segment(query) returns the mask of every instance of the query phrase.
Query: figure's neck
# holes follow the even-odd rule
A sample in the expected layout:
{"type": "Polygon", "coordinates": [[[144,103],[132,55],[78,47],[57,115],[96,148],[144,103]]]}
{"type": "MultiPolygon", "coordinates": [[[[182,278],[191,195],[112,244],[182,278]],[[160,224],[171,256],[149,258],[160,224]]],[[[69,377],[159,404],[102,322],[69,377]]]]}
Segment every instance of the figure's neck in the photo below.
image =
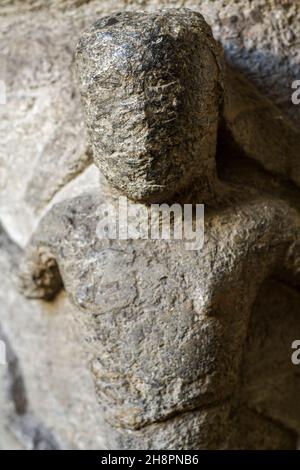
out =
{"type": "MultiPolygon", "coordinates": [[[[176,193],[171,198],[161,198],[163,199],[154,202],[160,204],[166,203],[170,205],[175,203],[184,204],[204,204],[214,208],[219,205],[228,191],[227,186],[220,181],[216,175],[208,181],[200,178],[196,179],[192,184],[181,191],[176,193]]],[[[127,197],[128,204],[132,206],[143,205],[148,206],[152,203],[147,203],[130,199],[123,193],[111,186],[111,185],[99,171],[99,180],[101,188],[101,192],[106,201],[114,205],[118,205],[120,197],[127,197]]]]}

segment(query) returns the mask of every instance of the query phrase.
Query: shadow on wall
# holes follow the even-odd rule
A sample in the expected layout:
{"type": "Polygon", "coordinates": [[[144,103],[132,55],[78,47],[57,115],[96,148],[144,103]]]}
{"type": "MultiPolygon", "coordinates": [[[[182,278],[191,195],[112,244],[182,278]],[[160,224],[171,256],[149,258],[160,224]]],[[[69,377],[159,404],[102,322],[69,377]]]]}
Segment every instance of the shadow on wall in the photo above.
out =
{"type": "Polygon", "coordinates": [[[293,81],[300,80],[300,64],[292,63],[289,56],[277,56],[270,52],[263,50],[258,50],[252,51],[245,48],[238,48],[235,44],[225,43],[224,45],[225,55],[227,62],[248,77],[257,88],[262,93],[270,99],[300,128],[300,106],[293,105],[291,98],[293,92],[292,85],[293,81]]]}
{"type": "Polygon", "coordinates": [[[297,436],[300,431],[300,404],[299,400],[300,390],[300,366],[293,365],[291,358],[292,351],[291,345],[300,329],[300,292],[275,279],[270,279],[265,282],[260,291],[255,302],[250,320],[247,339],[244,350],[243,366],[241,370],[241,386],[238,399],[239,407],[236,416],[239,423],[241,439],[240,443],[243,448],[259,448],[263,442],[263,448],[276,449],[277,443],[283,449],[297,449],[297,436]],[[246,437],[251,436],[250,447],[246,437]],[[245,428],[242,434],[241,428],[245,428]],[[255,435],[258,439],[255,443],[255,435]]]}
{"type": "Polygon", "coordinates": [[[26,390],[25,382],[19,360],[12,347],[8,338],[0,324],[0,340],[5,344],[6,356],[5,375],[5,382],[8,401],[12,403],[13,413],[6,416],[8,422],[8,426],[11,431],[21,442],[25,448],[32,450],[53,450],[61,448],[51,431],[31,413],[26,390]]]}

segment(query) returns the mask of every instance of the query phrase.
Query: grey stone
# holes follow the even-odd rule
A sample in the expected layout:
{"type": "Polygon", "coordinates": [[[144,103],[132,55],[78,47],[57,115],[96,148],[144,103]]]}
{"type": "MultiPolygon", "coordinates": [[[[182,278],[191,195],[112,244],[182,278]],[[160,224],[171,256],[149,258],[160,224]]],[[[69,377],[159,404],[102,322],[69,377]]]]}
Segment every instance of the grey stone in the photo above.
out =
{"type": "MultiPolygon", "coordinates": [[[[84,1],[52,0],[47,2],[36,0],[5,0],[0,8],[2,37],[1,70],[1,79],[5,79],[8,96],[7,105],[0,107],[1,118],[0,177],[0,220],[11,237],[24,247],[49,202],[74,175],[74,169],[84,169],[87,146],[76,83],[73,76],[73,53],[76,42],[82,31],[94,23],[96,19],[116,11],[152,10],[163,7],[188,7],[200,12],[211,27],[214,35],[224,46],[227,61],[253,81],[263,95],[269,97],[285,115],[289,115],[298,127],[300,106],[294,106],[291,101],[291,83],[299,77],[300,58],[298,45],[300,9],[298,3],[291,0],[259,0],[250,1],[234,0],[173,0],[98,0],[84,1]]],[[[270,142],[275,138],[271,135],[270,142]]]]}
{"type": "MultiPolygon", "coordinates": [[[[180,201],[209,202],[207,223],[217,238],[206,246],[207,254],[185,253],[179,242],[157,246],[159,242],[106,243],[95,239],[94,228],[98,216],[93,209],[100,202],[115,204],[117,194],[102,181],[97,193],[51,208],[54,202],[91,190],[96,174],[86,158],[87,147],[77,92],[71,72],[73,51],[78,35],[98,18],[116,10],[154,9],[162,6],[162,0],[68,2],[54,0],[50,2],[8,1],[0,7],[8,88],[11,94],[8,106],[1,109],[3,128],[1,163],[8,177],[5,191],[1,192],[0,218],[13,239],[24,245],[40,218],[50,209],[32,242],[22,280],[29,296],[54,295],[60,283],[51,286],[51,279],[61,279],[74,305],[62,293],[52,302],[28,301],[17,294],[8,271],[6,253],[15,253],[13,264],[18,265],[20,253],[7,237],[1,248],[1,320],[20,360],[36,425],[52,430],[62,447],[90,448],[103,446],[104,427],[97,424],[102,420],[84,364],[82,338],[86,338],[90,364],[101,404],[112,408],[111,417],[107,409],[107,421],[116,427],[107,434],[111,448],[295,448],[299,431],[297,374],[295,368],[286,368],[291,338],[297,326],[298,300],[294,286],[298,284],[297,258],[281,263],[288,246],[292,244],[295,255],[299,216],[290,206],[299,210],[299,193],[275,175],[286,177],[299,184],[298,135],[281,113],[235,72],[230,76],[227,68],[225,111],[226,123],[218,142],[218,172],[223,184],[212,174],[210,194],[200,185],[190,193],[176,195],[180,201]],[[212,317],[207,312],[207,303],[201,301],[205,275],[212,292],[212,317]],[[47,255],[35,264],[39,242],[52,259],[52,277],[48,277],[47,255]],[[280,276],[284,281],[265,288],[264,275],[280,276]],[[193,365],[186,372],[179,369],[184,340],[187,348],[182,357],[193,365]],[[185,267],[194,279],[189,289],[180,277],[185,267]],[[194,257],[205,263],[200,274],[186,259],[194,257]],[[33,94],[33,107],[30,99],[23,99],[24,110],[18,97],[29,88],[33,94]],[[146,360],[144,329],[153,342],[146,360]],[[193,354],[194,332],[205,339],[193,354]],[[238,374],[229,356],[228,344],[235,350],[238,374]],[[179,346],[177,366],[168,352],[179,346]],[[233,152],[227,148],[228,133],[238,149],[233,152]],[[195,383],[184,382],[185,374],[194,374],[195,383]],[[159,370],[151,369],[152,358],[161,363],[159,370]],[[110,363],[123,354],[128,363],[115,361],[110,370],[110,363]],[[276,354],[270,345],[280,340],[281,345],[276,354]],[[204,376],[198,377],[195,364],[200,354],[199,371],[204,376]],[[200,288],[194,293],[197,276],[201,276],[200,288]],[[176,249],[178,257],[183,253],[183,267],[175,258],[176,249]],[[156,396],[149,406],[148,390],[156,396]],[[255,161],[274,174],[261,171],[255,161]],[[183,312],[191,312],[191,326],[183,312]],[[194,311],[200,310],[198,328],[194,311]],[[213,269],[215,258],[223,261],[213,269]],[[265,349],[266,331],[271,332],[265,349]],[[278,260],[278,269],[268,264],[278,260]],[[131,259],[137,252],[140,262],[131,259]],[[174,323],[169,320],[172,316],[175,303],[174,323]],[[181,394],[189,387],[186,399],[181,394]],[[59,230],[66,237],[59,240],[59,230]],[[98,360],[103,351],[104,363],[98,360]],[[75,206],[80,214],[72,214],[75,206]],[[214,305],[222,307],[219,314],[214,305]]],[[[227,61],[244,72],[272,100],[298,124],[300,107],[290,105],[291,81],[299,77],[299,7],[296,2],[273,0],[235,1],[205,1],[183,2],[201,12],[225,47],[227,61]]],[[[8,428],[3,431],[0,424],[0,447],[21,446],[8,428]]],[[[33,426],[16,418],[16,428],[29,437],[28,446],[32,446],[33,426]]],[[[169,1],[167,5],[180,6],[182,2],[169,1]]]]}
{"type": "Polygon", "coordinates": [[[221,58],[219,48],[213,38],[209,27],[200,14],[187,9],[169,9],[153,13],[119,13],[100,20],[81,37],[77,50],[77,60],[86,119],[96,164],[113,186],[135,199],[146,201],[162,200],[173,196],[176,191],[183,189],[201,175],[202,187],[209,191],[215,163],[216,138],[222,94],[221,58]]]}
{"type": "MultiPolygon", "coordinates": [[[[211,102],[214,102],[213,152],[205,153],[201,147],[203,134],[190,134],[191,142],[195,138],[195,152],[180,152],[185,168],[198,166],[192,178],[185,179],[186,171],[178,174],[177,159],[165,151],[165,142],[176,143],[172,127],[164,127],[160,146],[148,138],[147,168],[146,172],[131,161],[135,144],[152,122],[137,112],[136,106],[125,108],[124,103],[127,76],[134,93],[141,77],[130,70],[149,65],[150,78],[155,61],[152,55],[161,30],[182,29],[184,42],[180,35],[172,49],[184,52],[187,45],[186,18],[195,19],[195,28],[206,33],[197,52],[201,64],[209,70],[211,65],[204,52],[206,43],[209,51],[218,49],[201,17],[187,10],[169,10],[150,14],[118,14],[101,20],[83,36],[77,52],[82,90],[95,161],[111,184],[132,199],[147,201],[173,197],[176,202],[208,203],[205,221],[205,244],[201,251],[189,251],[182,240],[114,240],[99,238],[97,230],[103,206],[117,207],[118,195],[101,177],[101,190],[55,205],[42,220],[27,249],[20,275],[21,290],[29,297],[49,299],[56,296],[63,284],[77,310],[76,316],[90,351],[90,364],[100,404],[111,430],[107,435],[107,445],[122,448],[191,449],[241,447],[238,430],[260,423],[257,433],[246,445],[265,447],[269,441],[264,436],[268,429],[273,447],[295,448],[298,430],[285,431],[286,418],[273,422],[270,410],[266,419],[249,399],[244,406],[240,371],[245,346],[249,337],[249,321],[261,289],[270,277],[275,276],[294,287],[299,285],[299,252],[300,218],[298,212],[277,195],[257,188],[258,184],[225,183],[218,180],[215,158],[221,87],[221,61],[213,57],[214,69],[217,73],[209,100],[202,101],[204,115],[211,119],[211,102]],[[128,138],[126,125],[128,121],[136,133],[132,148],[123,150],[122,143],[128,138]],[[157,160],[154,155],[163,155],[162,165],[168,164],[168,172],[156,171],[157,160]],[[126,46],[120,61],[114,62],[124,44],[126,46]],[[109,127],[111,134],[99,134],[109,127]],[[150,61],[142,62],[149,52],[150,61]],[[167,176],[174,178],[171,187],[167,176]],[[121,113],[126,110],[127,122],[121,113]],[[149,42],[149,22],[152,35],[149,42]],[[188,183],[192,190],[184,191],[188,183]],[[113,149],[110,142],[120,147],[113,149]],[[111,85],[105,95],[107,83],[111,85]]],[[[244,152],[247,148],[242,126],[230,127],[235,144],[244,152]]],[[[168,86],[165,92],[159,91],[158,109],[162,110],[153,129],[164,119],[166,110],[161,105],[169,96],[168,86]]],[[[177,110],[174,126],[179,133],[186,110],[184,106],[177,110]]],[[[145,108],[152,103],[146,86],[142,89],[141,102],[145,108]]],[[[227,126],[233,108],[227,103],[224,116],[227,126]]],[[[259,149],[257,159],[272,170],[264,160],[264,149],[259,149]]],[[[179,84],[189,83],[187,69],[179,84]]],[[[271,127],[276,118],[272,114],[266,125],[271,127]]],[[[166,48],[165,66],[172,56],[166,48]]],[[[285,175],[286,168],[278,167],[275,172],[285,175]]],[[[249,89],[257,103],[260,97],[249,89]]],[[[129,200],[129,207],[136,207],[136,202],[129,200]]],[[[173,76],[182,78],[177,68],[173,76]]],[[[201,83],[202,73],[194,78],[201,83]]],[[[250,121],[255,119],[255,113],[251,113],[250,121]]],[[[270,102],[264,106],[272,110],[270,102]]],[[[283,147],[287,143],[283,134],[283,147]]]]}
{"type": "Polygon", "coordinates": [[[102,413],[98,406],[92,382],[86,367],[86,359],[84,346],[80,341],[80,330],[72,312],[74,308],[63,293],[53,303],[29,301],[19,294],[16,288],[15,270],[19,265],[22,254],[20,248],[12,242],[2,229],[0,229],[0,277],[1,281],[0,298],[1,306],[0,339],[6,343],[7,365],[0,365],[0,410],[1,414],[0,435],[0,448],[14,448],[33,449],[37,448],[92,449],[103,448],[105,431],[102,424],[102,413]]]}
{"type": "MultiPolygon", "coordinates": [[[[146,448],[152,443],[151,425],[198,408],[208,408],[231,397],[238,383],[241,355],[246,338],[248,321],[254,301],[264,280],[277,272],[278,266],[284,264],[295,282],[299,282],[298,274],[299,250],[295,243],[299,236],[299,215],[283,203],[256,195],[240,203],[241,194],[237,192],[235,204],[231,193],[231,204],[219,211],[217,217],[208,211],[206,215],[206,245],[202,251],[187,251],[181,241],[139,241],[99,240],[96,235],[100,204],[104,202],[99,194],[82,197],[55,206],[43,220],[28,249],[22,276],[23,289],[27,296],[40,297],[45,292],[41,289],[47,264],[39,255],[46,246],[51,260],[55,259],[60,275],[72,301],[78,308],[77,317],[80,321],[92,355],[90,363],[98,395],[108,421],[112,425],[130,430],[140,430],[143,440],[147,434],[146,448]],[[150,436],[146,431],[150,426],[150,436]]],[[[162,439],[166,448],[181,448],[181,437],[174,418],[173,424],[168,425],[162,439]]],[[[188,421],[186,431],[189,436],[189,448],[197,448],[201,441],[204,448],[211,440],[220,440],[221,436],[212,436],[212,430],[207,425],[207,435],[190,434],[188,421]]],[[[53,295],[59,286],[52,283],[53,295]]],[[[206,424],[200,427],[205,434],[206,424]]]]}
{"type": "MultiPolygon", "coordinates": [[[[207,194],[212,193],[214,170],[218,125],[223,115],[224,126],[240,149],[240,154],[256,160],[266,169],[291,180],[300,187],[300,133],[267,98],[263,96],[243,77],[230,67],[224,67],[221,52],[208,26],[201,15],[188,9],[168,9],[153,13],[119,13],[100,20],[82,35],[77,48],[78,72],[87,123],[95,161],[101,171],[114,187],[124,192],[133,199],[145,201],[156,201],[168,199],[197,180],[207,194]]],[[[219,145],[222,145],[222,133],[219,133],[219,145]]]]}

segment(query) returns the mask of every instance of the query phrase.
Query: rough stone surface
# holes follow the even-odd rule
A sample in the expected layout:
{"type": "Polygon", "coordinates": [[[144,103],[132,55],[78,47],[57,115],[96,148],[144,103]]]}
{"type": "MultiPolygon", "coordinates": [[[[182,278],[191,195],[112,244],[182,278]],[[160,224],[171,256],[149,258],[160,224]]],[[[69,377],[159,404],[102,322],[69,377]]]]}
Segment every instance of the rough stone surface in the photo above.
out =
{"type": "Polygon", "coordinates": [[[250,78],[259,88],[265,94],[299,125],[300,107],[291,104],[291,83],[300,76],[300,58],[298,42],[300,23],[300,4],[291,0],[197,0],[52,0],[45,2],[41,0],[4,0],[0,7],[2,37],[1,42],[1,79],[5,79],[8,99],[6,106],[0,106],[1,121],[0,174],[0,219],[11,237],[24,247],[40,218],[40,210],[65,182],[74,176],[74,168],[78,170],[85,166],[87,145],[76,83],[73,72],[73,53],[80,34],[101,17],[116,11],[147,10],[164,7],[188,7],[200,12],[212,27],[214,35],[224,46],[227,60],[250,78]],[[64,165],[60,164],[63,155],[64,165]]]}
{"type": "Polygon", "coordinates": [[[300,390],[299,379],[299,373],[290,360],[290,350],[285,346],[294,342],[295,330],[299,331],[299,310],[300,292],[292,289],[285,284],[279,283],[274,280],[269,280],[263,287],[253,309],[244,356],[242,377],[242,400],[250,405],[254,411],[258,412],[274,421],[281,424],[295,435],[299,435],[300,421],[300,407],[298,398],[300,390]]]}
{"type": "Polygon", "coordinates": [[[83,101],[95,161],[104,175],[113,186],[129,195],[133,199],[152,201],[169,198],[174,192],[186,187],[200,174],[203,188],[209,186],[215,166],[215,151],[220,107],[222,102],[221,54],[208,26],[201,15],[188,9],[169,9],[153,13],[119,13],[98,21],[81,37],[77,50],[77,58],[83,101]]]}
{"type": "MultiPolygon", "coordinates": [[[[154,13],[118,13],[98,21],[82,35],[77,50],[77,60],[81,90],[94,158],[101,171],[112,185],[134,199],[145,201],[166,200],[197,179],[199,185],[201,180],[203,195],[212,191],[212,180],[215,170],[215,156],[218,128],[222,117],[224,130],[230,133],[241,154],[258,161],[268,170],[287,178],[300,186],[300,133],[291,122],[285,120],[281,112],[270,100],[263,96],[242,76],[235,70],[228,66],[224,68],[221,52],[202,16],[188,9],[167,9],[154,13]]],[[[224,136],[219,132],[219,146],[224,136]]]]}
{"type": "Polygon", "coordinates": [[[73,309],[63,292],[54,303],[29,302],[17,293],[15,279],[15,269],[19,265],[21,254],[20,250],[5,234],[1,228],[0,235],[0,263],[1,281],[0,300],[1,304],[0,339],[5,341],[7,352],[7,366],[0,365],[1,392],[0,405],[1,416],[0,437],[0,448],[59,448],[98,449],[104,446],[103,440],[102,415],[98,407],[93,386],[86,367],[86,358],[84,349],[80,339],[80,332],[74,320],[73,309]]]}
{"type": "MultiPolygon", "coordinates": [[[[181,150],[180,157],[188,168],[192,168],[195,179],[186,180],[183,172],[173,180],[172,190],[168,185],[168,175],[177,175],[178,160],[166,151],[165,142],[174,142],[173,128],[163,126],[161,146],[146,138],[150,150],[145,155],[147,171],[142,171],[132,160],[135,143],[144,138],[145,130],[151,129],[152,115],[137,112],[136,105],[124,107],[124,91],[128,72],[130,86],[139,86],[130,70],[148,65],[142,58],[150,56],[150,67],[146,69],[152,79],[152,68],[155,63],[154,46],[170,23],[176,31],[181,20],[185,40],[185,18],[195,15],[185,10],[168,10],[153,14],[122,14],[103,19],[84,35],[79,45],[77,54],[82,90],[95,160],[109,182],[132,199],[147,200],[164,198],[172,194],[176,202],[211,203],[207,196],[207,185],[214,196],[214,205],[206,210],[204,248],[198,251],[187,250],[184,241],[148,240],[114,240],[99,238],[97,230],[103,206],[109,204],[117,209],[118,196],[102,179],[101,190],[55,205],[42,220],[27,249],[20,276],[21,288],[27,297],[50,299],[64,286],[72,302],[78,309],[78,318],[90,349],[90,367],[94,378],[97,394],[107,422],[113,428],[107,438],[108,446],[123,448],[194,449],[239,447],[243,445],[230,429],[259,423],[258,431],[248,446],[266,446],[269,440],[263,436],[270,427],[270,441],[274,447],[292,448],[296,446],[298,429],[284,431],[280,419],[272,424],[272,412],[268,409],[266,418],[259,409],[255,414],[251,400],[244,405],[241,373],[244,349],[249,333],[249,321],[260,291],[268,278],[277,277],[294,288],[299,287],[300,239],[300,214],[275,194],[271,196],[254,185],[218,181],[214,151],[210,158],[214,160],[207,173],[207,154],[197,145],[203,143],[203,133],[195,134],[192,140],[197,153],[181,150]],[[157,172],[156,152],[162,151],[168,165],[168,173],[157,172]],[[122,143],[131,135],[124,123],[123,108],[130,127],[136,133],[132,148],[122,147],[122,143]],[[111,71],[111,62],[122,53],[123,35],[129,37],[121,63],[112,63],[119,82],[111,71]],[[103,136],[108,126],[112,130],[106,143],[103,136]],[[250,423],[242,417],[244,407],[248,411],[250,423]],[[106,82],[113,83],[113,94],[110,88],[105,95],[106,82]],[[189,192],[182,191],[188,182],[193,189],[189,192]],[[112,149],[107,142],[113,142],[121,147],[112,149]],[[148,37],[149,21],[152,33],[150,43],[148,37]],[[145,178],[151,174],[151,185],[145,178]],[[101,72],[108,68],[108,76],[101,72]],[[199,169],[194,170],[195,160],[199,169]]],[[[220,61],[215,82],[207,101],[202,99],[203,115],[211,116],[211,102],[220,103],[220,61]]],[[[254,139],[248,148],[244,139],[246,125],[235,126],[230,128],[234,142],[241,152],[256,146],[254,139]]],[[[169,89],[151,82],[148,88],[159,95],[157,106],[163,120],[166,110],[160,105],[169,99],[169,89]]],[[[211,51],[211,37],[206,34],[201,40],[202,49],[198,50],[200,63],[209,70],[210,62],[205,60],[205,43],[211,51]]],[[[144,108],[155,110],[146,84],[142,89],[141,101],[144,108]]],[[[174,123],[177,135],[181,132],[183,107],[177,108],[174,123]]],[[[203,18],[196,15],[196,27],[202,32],[203,18]]],[[[112,225],[115,214],[109,211],[107,224],[112,225]]],[[[224,120],[233,109],[227,101],[224,120]]],[[[188,41],[177,46],[183,55],[188,41]]],[[[276,118],[272,114],[266,125],[271,127],[276,118]]],[[[216,148],[217,133],[215,126],[212,140],[216,148]]],[[[286,167],[279,167],[278,173],[286,175],[286,167]]],[[[275,112],[269,102],[262,107],[275,112]]],[[[184,75],[180,86],[190,83],[184,75]]],[[[197,77],[201,89],[203,71],[197,77]]],[[[259,159],[265,153],[263,148],[258,150],[259,159]]],[[[135,202],[129,202],[131,208],[137,207],[135,202]]],[[[215,107],[217,123],[219,108],[215,107]]],[[[287,144],[283,133],[282,143],[287,144]]]]}
{"type": "MultiPolygon", "coordinates": [[[[262,204],[271,215],[265,227],[267,234],[272,215],[278,211],[280,227],[285,209],[292,219],[290,227],[295,227],[298,216],[288,208],[300,209],[298,191],[275,175],[286,176],[299,184],[297,164],[297,134],[285,120],[285,113],[299,126],[300,107],[291,105],[291,82],[299,77],[299,25],[300,7],[297,2],[286,0],[220,0],[186,1],[142,0],[70,1],[9,0],[1,2],[1,71],[7,84],[8,100],[6,106],[1,106],[0,219],[11,237],[24,246],[40,219],[55,203],[91,190],[97,185],[97,169],[91,165],[73,67],[73,52],[79,36],[97,20],[115,11],[150,10],[163,6],[187,6],[201,13],[211,26],[215,37],[223,43],[227,62],[245,74],[260,89],[260,96],[235,72],[227,83],[228,98],[236,107],[227,107],[229,128],[222,129],[222,139],[218,141],[217,158],[219,176],[231,186],[236,186],[243,196],[232,196],[230,192],[219,209],[221,220],[225,212],[247,216],[251,200],[258,212],[254,218],[265,217],[262,204]],[[242,132],[245,125],[250,126],[252,139],[242,132]],[[278,106],[280,112],[265,101],[265,95],[278,106]],[[265,132],[268,143],[258,137],[265,132]],[[254,160],[273,173],[263,171],[254,160]],[[230,119],[236,110],[239,120],[230,119]],[[274,149],[278,159],[271,158],[274,149]]],[[[263,283],[253,303],[252,315],[242,328],[245,340],[240,362],[241,373],[236,376],[235,396],[229,401],[219,401],[186,410],[186,402],[180,399],[181,384],[172,384],[171,397],[163,399],[169,413],[179,393],[179,402],[183,409],[161,422],[151,422],[164,411],[159,406],[160,399],[156,398],[146,425],[138,424],[145,408],[141,398],[146,389],[135,391],[125,382],[122,387],[130,387],[124,406],[138,403],[137,430],[121,429],[108,433],[111,446],[125,448],[131,447],[170,448],[182,447],[296,448],[299,432],[297,368],[290,365],[290,344],[297,332],[299,305],[298,293],[292,285],[296,278],[280,271],[284,281],[263,283]]],[[[91,448],[104,447],[102,414],[95,401],[83,353],[78,353],[83,336],[74,317],[86,328],[86,339],[90,339],[90,360],[98,395],[111,394],[108,400],[115,400],[108,387],[115,377],[103,377],[98,362],[98,328],[112,313],[106,312],[100,322],[94,313],[84,317],[82,307],[72,306],[62,292],[52,304],[42,301],[28,301],[18,294],[8,274],[12,252],[16,253],[14,266],[18,265],[20,252],[12,242],[1,244],[1,324],[22,370],[29,407],[24,416],[16,413],[14,402],[1,385],[0,396],[1,415],[6,418],[0,422],[0,447],[31,448],[56,444],[60,447],[91,448]]],[[[70,238],[77,232],[78,238],[65,248],[73,253],[86,248],[88,235],[85,229],[79,233],[75,226],[70,231],[70,238]]],[[[115,195],[103,183],[99,194],[87,196],[91,201],[115,199],[115,195]]],[[[115,295],[116,303],[111,307],[122,309],[123,298],[132,299],[130,275],[122,296],[115,295]]],[[[214,341],[202,357],[201,366],[211,369],[210,351],[216,346],[214,341]]],[[[115,285],[114,278],[107,288],[108,301],[103,299],[106,308],[115,285]]],[[[156,294],[161,297],[161,309],[167,311],[162,285],[156,294]]],[[[6,369],[0,366],[1,384],[9,382],[6,369]]],[[[88,286],[87,293],[80,291],[78,299],[94,299],[88,286]]],[[[61,215],[67,206],[63,203],[52,212],[61,215]]],[[[77,200],[66,205],[83,208],[83,202],[77,200]]],[[[216,208],[225,197],[222,190],[216,200],[216,208]]],[[[104,252],[113,252],[111,270],[116,260],[112,246],[104,252]]],[[[118,314],[116,326],[127,327],[118,314]]],[[[92,275],[88,267],[81,284],[92,275]]],[[[290,236],[284,229],[281,243],[290,236]]],[[[152,281],[145,279],[146,293],[152,281]]],[[[147,248],[144,258],[153,246],[145,242],[147,248]]],[[[186,337],[187,349],[194,339],[186,337]]],[[[140,292],[134,299],[134,306],[141,297],[140,292]]],[[[156,384],[146,383],[152,392],[156,384]]],[[[88,256],[92,267],[97,260],[88,256]]],[[[120,420],[118,416],[112,420],[119,426],[120,420]]],[[[222,371],[229,370],[226,360],[222,371]]],[[[208,387],[214,382],[209,374],[208,387]]],[[[268,246],[268,234],[262,248],[268,246]]],[[[157,351],[164,351],[163,341],[157,351]]],[[[256,269],[264,262],[259,258],[256,269]]],[[[83,221],[85,228],[92,222],[83,221]]],[[[273,259],[278,255],[271,250],[273,259]]],[[[162,382],[159,391],[165,390],[162,382]]]]}
{"type": "Polygon", "coordinates": [[[223,119],[219,136],[219,143],[220,147],[224,138],[223,133],[229,132],[236,145],[239,147],[240,155],[254,159],[262,165],[265,169],[293,182],[300,188],[300,130],[289,120],[285,119],[281,111],[267,98],[257,91],[251,83],[235,70],[227,66],[225,77],[226,89],[223,119]]]}
{"type": "Polygon", "coordinates": [[[246,338],[248,322],[253,303],[263,282],[286,264],[287,278],[299,284],[299,247],[295,246],[300,228],[299,215],[282,202],[248,194],[247,201],[237,189],[229,196],[231,205],[214,214],[206,213],[206,247],[198,252],[186,250],[182,241],[137,241],[99,240],[96,234],[101,196],[96,194],[78,198],[55,206],[43,220],[28,250],[22,276],[23,290],[30,297],[48,296],[50,287],[57,293],[58,283],[42,284],[52,278],[46,275],[49,260],[55,259],[65,287],[75,305],[91,350],[91,367],[95,380],[97,392],[109,423],[128,430],[140,430],[147,447],[153,445],[151,427],[148,435],[148,427],[155,423],[168,421],[161,442],[168,448],[187,448],[210,447],[210,439],[217,443],[222,437],[216,429],[214,434],[206,419],[215,427],[215,421],[206,409],[229,399],[237,386],[242,351],[246,338]],[[170,425],[173,415],[183,415],[187,420],[184,426],[187,441],[181,441],[182,436],[178,434],[177,417],[170,425]],[[184,413],[204,407],[205,419],[200,411],[199,423],[195,417],[187,419],[184,413]],[[201,430],[201,436],[194,431],[196,426],[201,430]],[[206,424],[199,426],[203,418],[206,424]]]}

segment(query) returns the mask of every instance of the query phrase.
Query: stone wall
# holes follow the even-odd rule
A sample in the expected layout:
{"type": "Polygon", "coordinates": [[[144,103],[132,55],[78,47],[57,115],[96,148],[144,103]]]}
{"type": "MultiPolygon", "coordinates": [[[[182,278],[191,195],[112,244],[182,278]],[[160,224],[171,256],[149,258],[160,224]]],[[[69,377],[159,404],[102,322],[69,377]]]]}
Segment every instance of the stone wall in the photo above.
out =
{"type": "MultiPolygon", "coordinates": [[[[0,334],[7,346],[7,366],[0,366],[0,415],[5,418],[0,422],[0,448],[70,448],[80,449],[105,448],[106,426],[87,364],[95,352],[84,344],[76,307],[63,290],[53,302],[26,299],[18,290],[16,276],[25,247],[41,219],[56,203],[96,190],[101,184],[98,170],[94,164],[86,132],[74,62],[75,47],[82,32],[102,16],[118,11],[145,10],[149,11],[162,7],[186,7],[201,12],[224,48],[226,62],[245,77],[265,99],[277,106],[278,118],[299,130],[300,107],[291,104],[291,83],[300,77],[300,3],[292,0],[197,0],[64,0],[4,0],[0,6],[0,26],[2,34],[0,61],[0,78],[6,82],[7,103],[0,106],[0,306],[0,334]]],[[[229,413],[233,434],[227,446],[237,448],[296,448],[300,429],[299,388],[298,371],[290,362],[290,345],[300,331],[300,292],[284,280],[277,278],[264,282],[254,304],[244,349],[237,399],[229,413]]],[[[229,138],[224,137],[223,144],[217,148],[218,173],[227,184],[251,185],[264,197],[266,191],[300,211],[299,193],[294,184],[263,168],[248,156],[241,157],[229,138]]],[[[155,448],[164,448],[164,436],[156,422],[151,435],[159,436],[150,441],[155,448]]],[[[184,435],[186,428],[184,422],[178,421],[178,433],[184,435]]],[[[221,419],[217,412],[212,419],[216,427],[221,419]]],[[[226,444],[213,441],[209,444],[202,444],[213,447],[226,444]]],[[[116,438],[117,445],[141,445],[136,443],[123,444],[116,438]]]]}

